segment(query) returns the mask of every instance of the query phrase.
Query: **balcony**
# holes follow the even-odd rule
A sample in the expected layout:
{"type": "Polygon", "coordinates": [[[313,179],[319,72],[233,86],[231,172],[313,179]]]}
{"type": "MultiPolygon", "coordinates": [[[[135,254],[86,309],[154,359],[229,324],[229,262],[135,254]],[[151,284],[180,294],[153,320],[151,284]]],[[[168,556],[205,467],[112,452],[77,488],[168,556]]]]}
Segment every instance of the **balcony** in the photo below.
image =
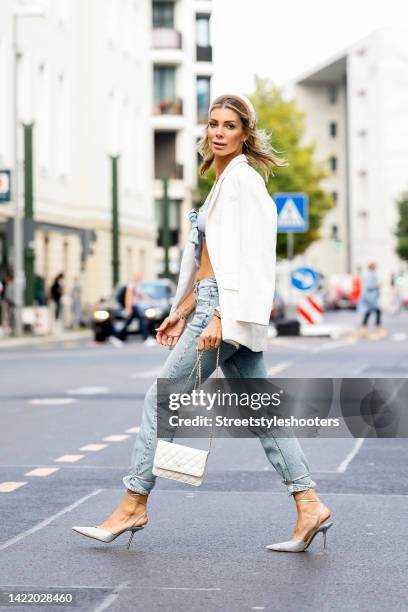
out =
{"type": "Polygon", "coordinates": [[[153,112],[154,115],[183,115],[183,103],[181,98],[177,98],[173,100],[164,99],[157,104],[154,105],[153,112]]]}
{"type": "Polygon", "coordinates": [[[158,27],[153,29],[152,38],[152,47],[155,49],[182,49],[182,37],[181,33],[173,28],[158,27]]]}
{"type": "Polygon", "coordinates": [[[202,46],[196,45],[196,61],[199,61],[212,62],[212,46],[202,46]]]}
{"type": "Polygon", "coordinates": [[[159,161],[156,157],[155,170],[155,179],[161,179],[165,176],[171,180],[183,180],[184,176],[184,167],[181,163],[167,161],[163,163],[163,159],[159,161]]]}

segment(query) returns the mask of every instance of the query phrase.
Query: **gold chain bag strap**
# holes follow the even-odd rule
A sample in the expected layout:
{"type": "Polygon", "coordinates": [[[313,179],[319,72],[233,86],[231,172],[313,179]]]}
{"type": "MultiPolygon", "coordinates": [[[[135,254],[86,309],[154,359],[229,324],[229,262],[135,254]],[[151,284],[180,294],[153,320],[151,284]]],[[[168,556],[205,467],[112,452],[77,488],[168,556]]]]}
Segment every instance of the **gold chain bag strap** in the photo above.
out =
{"type": "MultiPolygon", "coordinates": [[[[199,486],[202,482],[205,474],[209,453],[212,445],[213,433],[213,425],[209,434],[209,439],[208,450],[203,450],[162,440],[158,440],[152,470],[153,474],[157,476],[174,480],[195,486],[199,486]]],[[[183,391],[186,386],[196,368],[197,368],[196,378],[193,390],[201,386],[201,357],[202,351],[199,351],[196,361],[184,387],[183,391]]],[[[216,370],[216,378],[218,378],[219,362],[219,354],[220,348],[217,349],[216,370]]]]}

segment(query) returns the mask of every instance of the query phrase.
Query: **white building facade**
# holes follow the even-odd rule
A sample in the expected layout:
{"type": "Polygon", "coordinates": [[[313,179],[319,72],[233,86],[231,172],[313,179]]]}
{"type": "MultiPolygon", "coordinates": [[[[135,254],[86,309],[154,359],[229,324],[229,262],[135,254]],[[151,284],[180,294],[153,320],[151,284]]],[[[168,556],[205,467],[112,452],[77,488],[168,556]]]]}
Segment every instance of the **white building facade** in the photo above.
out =
{"type": "Polygon", "coordinates": [[[408,187],[408,60],[408,41],[403,32],[382,28],[361,40],[336,57],[304,75],[295,82],[292,93],[306,113],[307,141],[316,141],[316,153],[318,158],[326,161],[329,176],[324,183],[324,188],[332,193],[335,206],[326,216],[321,232],[322,238],[308,249],[303,260],[328,275],[345,272],[356,273],[364,270],[370,261],[376,261],[382,281],[388,285],[392,274],[404,272],[405,266],[395,253],[396,239],[394,234],[398,218],[396,200],[408,187]]]}
{"type": "MultiPolygon", "coordinates": [[[[178,273],[181,251],[189,230],[190,224],[185,215],[193,207],[197,185],[197,164],[196,143],[201,135],[207,120],[207,113],[210,101],[211,81],[213,71],[210,26],[212,0],[153,0],[152,40],[153,102],[152,126],[154,143],[154,194],[156,205],[156,219],[158,227],[162,227],[163,176],[168,178],[170,245],[170,272],[178,273]]],[[[163,270],[163,248],[158,248],[156,260],[156,272],[160,274],[163,270]]]]}
{"type": "MultiPolygon", "coordinates": [[[[109,295],[113,286],[112,263],[112,158],[118,159],[119,255],[120,282],[127,282],[138,269],[147,278],[155,278],[162,269],[163,249],[157,248],[163,191],[162,176],[169,178],[170,226],[174,246],[171,250],[172,272],[178,272],[180,250],[188,231],[185,213],[192,207],[197,181],[196,139],[203,123],[202,109],[209,103],[212,57],[209,30],[212,0],[88,0],[84,2],[69,0],[42,0],[43,17],[22,16],[18,19],[19,143],[20,209],[24,207],[23,181],[24,149],[22,124],[33,124],[34,149],[33,153],[35,274],[44,278],[47,289],[58,272],[64,272],[67,292],[77,276],[81,281],[84,307],[90,309],[101,296],[109,295]],[[82,249],[79,230],[94,230],[97,239],[92,245],[93,253],[81,262],[82,249]]],[[[13,122],[12,83],[14,67],[12,45],[12,18],[16,11],[28,9],[34,3],[21,0],[3,0],[0,27],[0,73],[4,94],[0,99],[0,169],[13,169],[13,122]]],[[[0,265],[13,268],[13,244],[5,228],[14,215],[13,202],[0,205],[0,265]]]]}

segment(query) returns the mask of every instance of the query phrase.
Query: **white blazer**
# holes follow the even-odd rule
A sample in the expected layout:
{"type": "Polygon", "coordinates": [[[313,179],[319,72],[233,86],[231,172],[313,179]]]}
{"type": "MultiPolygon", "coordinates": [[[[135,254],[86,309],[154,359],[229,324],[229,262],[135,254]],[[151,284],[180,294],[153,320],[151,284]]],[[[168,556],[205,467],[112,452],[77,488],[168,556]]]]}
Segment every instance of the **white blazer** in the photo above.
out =
{"type": "MultiPolygon", "coordinates": [[[[219,291],[219,302],[222,318],[222,340],[233,340],[242,344],[254,351],[262,351],[267,349],[268,327],[274,296],[275,284],[277,218],[276,205],[267,190],[264,180],[256,170],[249,165],[245,155],[241,154],[232,159],[222,172],[217,183],[206,199],[211,198],[211,203],[207,214],[206,229],[206,238],[207,248],[219,291]]],[[[182,255],[177,290],[171,310],[172,313],[193,289],[197,270],[194,260],[194,244],[192,240],[192,230],[182,255]]]]}

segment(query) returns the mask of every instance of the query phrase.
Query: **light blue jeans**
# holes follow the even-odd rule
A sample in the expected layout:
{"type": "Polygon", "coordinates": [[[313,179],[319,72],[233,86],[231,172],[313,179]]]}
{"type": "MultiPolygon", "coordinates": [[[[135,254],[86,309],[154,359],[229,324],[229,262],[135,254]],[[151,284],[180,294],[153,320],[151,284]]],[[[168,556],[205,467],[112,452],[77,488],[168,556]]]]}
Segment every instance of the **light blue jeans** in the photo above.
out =
{"type": "MultiPolygon", "coordinates": [[[[177,343],[171,350],[167,359],[157,377],[169,379],[187,379],[193,368],[197,357],[196,348],[201,333],[211,320],[215,307],[219,304],[216,278],[210,277],[195,283],[196,310],[177,343]]],[[[157,381],[153,382],[145,395],[141,427],[136,438],[131,460],[131,473],[123,477],[123,483],[129,489],[140,494],[149,494],[154,487],[156,478],[152,472],[153,462],[157,441],[157,381]]],[[[316,483],[311,480],[307,462],[298,440],[294,437],[272,437],[259,437],[269,461],[281,476],[289,494],[315,487],[316,483]]],[[[219,364],[226,378],[268,378],[262,352],[255,352],[242,345],[238,349],[229,343],[222,341],[219,354],[219,364]]],[[[202,352],[202,383],[206,380],[216,368],[216,351],[215,349],[202,352]]],[[[186,385],[184,392],[190,392],[194,385],[194,374],[190,380],[191,386],[186,385]]]]}

